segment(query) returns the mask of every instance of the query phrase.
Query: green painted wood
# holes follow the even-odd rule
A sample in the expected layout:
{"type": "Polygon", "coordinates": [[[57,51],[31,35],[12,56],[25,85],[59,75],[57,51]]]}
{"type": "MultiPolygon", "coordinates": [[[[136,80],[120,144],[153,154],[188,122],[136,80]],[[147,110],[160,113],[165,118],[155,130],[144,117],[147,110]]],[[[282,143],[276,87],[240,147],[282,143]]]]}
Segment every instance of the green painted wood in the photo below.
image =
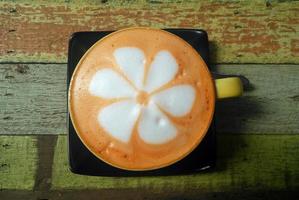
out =
{"type": "MultiPolygon", "coordinates": [[[[238,99],[221,101],[217,105],[216,119],[217,123],[217,131],[220,133],[235,133],[278,134],[280,133],[293,134],[299,133],[299,93],[298,89],[299,77],[299,69],[298,65],[249,65],[215,65],[213,70],[222,73],[242,74],[248,77],[252,83],[252,90],[245,92],[244,97],[238,99]]],[[[0,64],[0,125],[1,129],[0,134],[66,134],[66,64],[0,64]]]]}
{"type": "Polygon", "coordinates": [[[208,172],[189,175],[158,177],[96,177],[76,175],[71,173],[68,168],[68,164],[66,146],[67,141],[65,136],[59,136],[55,150],[52,178],[52,189],[114,189],[141,189],[159,192],[166,190],[172,192],[181,192],[187,190],[196,190],[198,193],[203,192],[225,192],[245,190],[299,190],[299,157],[297,156],[299,152],[299,135],[239,135],[229,134],[227,135],[217,135],[218,151],[218,159],[216,169],[208,172]]]}
{"type": "Polygon", "coordinates": [[[36,138],[31,136],[0,136],[0,194],[1,190],[10,189],[20,189],[27,190],[32,189],[35,183],[35,175],[37,163],[37,157],[36,138]]]}
{"type": "Polygon", "coordinates": [[[93,198],[97,195],[103,194],[104,199],[111,197],[117,198],[120,196],[108,194],[115,191],[123,192],[124,197],[131,198],[130,194],[135,193],[141,199],[153,192],[158,197],[173,198],[186,197],[186,192],[188,193],[187,197],[193,199],[199,195],[203,197],[221,199],[222,195],[229,197],[242,197],[243,192],[247,195],[252,197],[255,195],[266,197],[270,195],[266,191],[273,191],[281,196],[285,195],[279,191],[292,194],[299,189],[299,159],[298,157],[299,135],[256,135],[252,134],[248,135],[243,135],[230,134],[226,135],[218,135],[217,139],[218,149],[218,159],[216,168],[214,170],[190,175],[186,175],[162,177],[130,177],[125,178],[119,177],[95,177],[76,175],[71,173],[68,169],[66,136],[59,136],[56,144],[50,142],[52,146],[47,146],[45,140],[52,140],[57,136],[40,136],[39,141],[43,141],[44,147],[41,142],[37,151],[37,138],[34,136],[0,136],[0,190],[0,195],[1,199],[6,199],[14,194],[17,197],[21,195],[37,197],[33,199],[65,199],[73,197],[78,200],[83,195],[89,196],[93,198]],[[32,190],[34,185],[39,185],[34,181],[39,181],[46,178],[50,187],[34,187],[34,193],[32,190]],[[50,155],[54,148],[55,150],[53,166],[51,165],[53,157],[48,155],[47,150],[50,155]],[[64,191],[74,191],[74,193],[68,193],[64,195],[64,191]],[[52,171],[49,173],[43,173],[46,171],[52,171]],[[47,164],[40,164],[44,162],[47,164]]]}
{"type": "Polygon", "coordinates": [[[135,0],[131,1],[106,0],[100,1],[64,0],[38,1],[2,0],[0,4],[0,35],[2,39],[0,45],[0,62],[66,62],[68,39],[73,32],[82,31],[111,30],[135,26],[147,26],[159,28],[199,28],[206,29],[209,33],[211,43],[212,63],[299,63],[299,41],[298,37],[299,25],[299,1],[263,1],[259,0],[247,1],[223,1],[219,0],[201,1],[190,0],[186,1],[178,1],[174,0],[160,1],[135,0]]]}
{"type": "Polygon", "coordinates": [[[166,189],[162,191],[157,192],[157,191],[142,189],[98,189],[64,190],[53,190],[45,192],[36,191],[12,190],[6,190],[0,192],[0,199],[7,200],[12,200],[37,199],[42,200],[40,199],[71,200],[80,200],[84,199],[93,200],[127,200],[125,199],[132,200],[178,200],[197,200],[201,199],[224,200],[234,199],[251,200],[299,200],[299,195],[298,191],[292,191],[288,190],[282,191],[273,190],[267,191],[249,191],[245,189],[237,191],[229,192],[215,192],[211,193],[197,190],[192,190],[187,188],[183,191],[171,191],[166,189]]]}

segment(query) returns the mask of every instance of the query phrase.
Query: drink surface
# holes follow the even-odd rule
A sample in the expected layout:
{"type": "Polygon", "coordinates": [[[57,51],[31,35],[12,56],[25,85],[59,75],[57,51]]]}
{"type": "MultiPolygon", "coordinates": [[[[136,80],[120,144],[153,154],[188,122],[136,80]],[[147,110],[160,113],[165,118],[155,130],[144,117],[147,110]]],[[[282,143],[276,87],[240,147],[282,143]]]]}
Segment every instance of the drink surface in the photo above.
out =
{"type": "Polygon", "coordinates": [[[125,169],[136,170],[154,169],[166,166],[179,160],[185,156],[197,146],[204,136],[210,124],[214,109],[215,97],[214,86],[206,65],[194,49],[187,43],[178,37],[168,32],[156,29],[140,28],[133,28],[119,31],[111,34],[97,42],[83,57],[77,66],[72,78],[69,93],[69,107],[72,121],[78,135],[90,151],[102,160],[114,166],[125,169]]]}

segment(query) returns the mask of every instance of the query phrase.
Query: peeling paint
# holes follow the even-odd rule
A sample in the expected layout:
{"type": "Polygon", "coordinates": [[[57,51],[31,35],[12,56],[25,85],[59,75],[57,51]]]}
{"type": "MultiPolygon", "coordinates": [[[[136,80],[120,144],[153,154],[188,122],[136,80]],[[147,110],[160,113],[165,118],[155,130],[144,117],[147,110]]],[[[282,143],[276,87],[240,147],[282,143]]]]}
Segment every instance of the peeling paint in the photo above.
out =
{"type": "Polygon", "coordinates": [[[257,1],[210,1],[200,2],[191,0],[182,2],[176,1],[165,1],[158,3],[144,0],[132,1],[107,1],[103,2],[97,1],[72,1],[66,2],[58,0],[47,3],[36,1],[30,4],[7,1],[1,2],[0,18],[3,22],[0,26],[0,34],[3,42],[0,46],[0,62],[66,62],[68,38],[75,31],[93,31],[117,29],[135,26],[147,26],[159,28],[199,28],[207,30],[214,46],[211,59],[212,63],[299,63],[297,43],[299,28],[299,17],[298,12],[299,2],[293,1],[287,2],[271,1],[271,8],[265,6],[265,2],[257,1]]]}

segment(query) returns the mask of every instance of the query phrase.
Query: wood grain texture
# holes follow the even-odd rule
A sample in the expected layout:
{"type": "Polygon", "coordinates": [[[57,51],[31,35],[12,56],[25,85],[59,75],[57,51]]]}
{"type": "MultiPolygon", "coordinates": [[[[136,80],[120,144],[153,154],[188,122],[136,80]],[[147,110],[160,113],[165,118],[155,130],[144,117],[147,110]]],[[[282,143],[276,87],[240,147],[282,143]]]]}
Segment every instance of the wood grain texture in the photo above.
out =
{"type": "Polygon", "coordinates": [[[298,191],[294,191],[289,190],[279,191],[274,190],[264,191],[260,190],[256,191],[252,191],[244,189],[242,190],[230,192],[209,192],[199,191],[195,189],[191,189],[185,188],[184,191],[173,191],[165,189],[165,190],[159,192],[148,189],[102,189],[92,189],[52,190],[45,192],[36,191],[20,190],[6,190],[0,192],[0,200],[22,200],[27,199],[46,200],[51,199],[58,200],[80,200],[84,199],[93,200],[152,200],[197,200],[201,199],[224,200],[234,199],[251,200],[280,200],[284,199],[291,200],[299,200],[299,195],[298,191]]]}
{"type": "MultiPolygon", "coordinates": [[[[299,92],[298,88],[299,78],[299,69],[298,65],[216,65],[213,70],[223,73],[242,74],[249,78],[252,83],[252,89],[246,92],[242,98],[222,101],[217,104],[216,118],[217,126],[218,133],[236,133],[277,134],[281,133],[290,134],[295,134],[299,133],[299,92]]],[[[66,134],[66,64],[0,64],[0,125],[1,129],[0,134],[66,134]]]]}
{"type": "Polygon", "coordinates": [[[69,171],[66,148],[66,136],[59,136],[58,139],[54,157],[52,184],[52,189],[111,189],[115,188],[120,189],[142,189],[160,192],[167,190],[174,192],[181,192],[185,190],[195,190],[199,193],[204,192],[225,192],[243,190],[294,190],[299,189],[299,157],[297,156],[299,152],[299,135],[232,135],[218,135],[218,159],[216,169],[208,172],[189,175],[172,176],[162,177],[117,177],[100,177],[82,176],[73,174],[69,171]]]}
{"type": "Polygon", "coordinates": [[[157,192],[157,191],[142,189],[93,189],[71,190],[52,190],[45,192],[36,191],[20,190],[6,190],[0,192],[0,200],[19,200],[30,199],[45,200],[49,199],[62,200],[80,200],[84,199],[93,200],[115,200],[113,199],[120,200],[118,199],[125,200],[125,199],[132,200],[158,200],[196,200],[200,199],[227,200],[231,199],[258,200],[279,200],[283,199],[292,200],[299,200],[299,195],[298,191],[290,191],[292,190],[282,191],[271,190],[265,191],[260,190],[258,191],[252,191],[244,189],[243,191],[223,192],[207,192],[199,191],[195,189],[191,189],[185,188],[185,191],[177,191],[165,190],[157,192]]]}
{"type": "Polygon", "coordinates": [[[299,41],[298,37],[299,27],[299,1],[293,1],[222,1],[218,0],[214,1],[148,1],[144,0],[132,1],[118,1],[114,0],[104,1],[63,1],[59,0],[45,1],[14,1],[6,0],[0,2],[0,35],[2,39],[0,45],[0,62],[66,62],[67,40],[73,32],[82,31],[111,30],[135,26],[147,26],[161,28],[202,28],[209,32],[211,43],[212,63],[299,63],[299,41]]]}
{"type": "Polygon", "coordinates": [[[0,66],[0,119],[0,134],[53,134],[66,133],[66,65],[44,64],[5,64],[0,66]]]}
{"type": "MultiPolygon", "coordinates": [[[[59,136],[56,145],[43,148],[42,153],[37,153],[37,138],[34,136],[0,136],[0,150],[1,156],[0,161],[1,165],[0,170],[0,195],[1,199],[13,199],[8,197],[14,196],[19,197],[14,199],[21,199],[20,195],[37,197],[33,199],[67,199],[73,197],[73,199],[79,199],[84,194],[94,199],[98,195],[103,195],[104,199],[109,199],[113,196],[115,200],[120,197],[116,191],[121,192],[124,198],[130,199],[134,198],[130,194],[134,193],[137,199],[143,199],[149,194],[153,193],[155,198],[162,197],[166,199],[173,198],[185,198],[196,199],[197,195],[210,199],[221,199],[222,195],[229,197],[242,197],[243,191],[247,195],[253,197],[257,195],[260,197],[273,197],[273,191],[280,196],[285,196],[284,193],[297,194],[291,191],[298,191],[299,187],[299,171],[298,167],[299,163],[298,153],[299,139],[299,135],[287,135],[283,134],[277,135],[238,135],[234,134],[222,135],[217,135],[218,158],[216,168],[211,171],[189,175],[158,177],[140,177],[136,178],[132,177],[123,178],[83,176],[72,174],[68,169],[66,136],[59,136]],[[37,190],[32,191],[34,182],[48,178],[50,188],[41,187],[37,190]],[[54,164],[51,166],[52,161],[47,154],[47,150],[51,153],[55,148],[54,160],[54,164]],[[39,162],[46,162],[40,166],[47,171],[51,171],[51,177],[48,177],[49,174],[38,169],[39,162]],[[272,196],[266,191],[271,191],[272,196]],[[74,191],[68,194],[67,191],[74,191]]],[[[56,138],[56,136],[40,136],[40,141],[51,140],[51,137],[56,138]]]]}
{"type": "Polygon", "coordinates": [[[241,133],[259,133],[263,134],[270,133],[278,134],[282,132],[292,134],[299,133],[299,74],[298,65],[225,65],[217,65],[214,70],[226,74],[241,74],[245,76],[251,81],[251,85],[249,91],[245,91],[244,96],[240,98],[230,99],[231,100],[218,101],[216,109],[216,123],[218,132],[241,133]]]}
{"type": "Polygon", "coordinates": [[[31,136],[0,136],[0,191],[6,189],[21,189],[25,190],[32,189],[34,185],[37,159],[36,138],[31,136]]]}

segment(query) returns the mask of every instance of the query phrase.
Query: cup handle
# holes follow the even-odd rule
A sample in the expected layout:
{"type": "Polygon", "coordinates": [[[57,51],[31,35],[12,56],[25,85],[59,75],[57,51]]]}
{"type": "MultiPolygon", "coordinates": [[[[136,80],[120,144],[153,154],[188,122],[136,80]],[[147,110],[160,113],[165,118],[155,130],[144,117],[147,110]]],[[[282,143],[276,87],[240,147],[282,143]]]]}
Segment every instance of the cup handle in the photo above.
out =
{"type": "Polygon", "coordinates": [[[242,96],[243,92],[243,85],[241,79],[238,77],[228,77],[224,78],[214,79],[215,83],[217,99],[222,99],[226,98],[237,97],[242,96]]]}

